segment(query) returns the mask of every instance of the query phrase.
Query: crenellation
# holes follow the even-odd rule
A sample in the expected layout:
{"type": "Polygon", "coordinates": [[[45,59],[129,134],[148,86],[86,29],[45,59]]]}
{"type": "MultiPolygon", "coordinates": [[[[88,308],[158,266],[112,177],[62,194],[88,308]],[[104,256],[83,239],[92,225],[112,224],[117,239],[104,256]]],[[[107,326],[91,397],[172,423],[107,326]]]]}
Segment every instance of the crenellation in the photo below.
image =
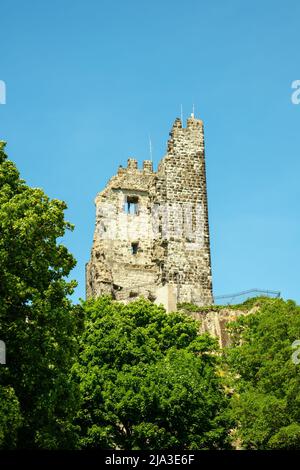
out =
{"type": "Polygon", "coordinates": [[[128,158],[127,163],[127,168],[130,169],[138,169],[138,161],[136,159],[132,158],[128,158]]]}
{"type": "Polygon", "coordinates": [[[150,160],[144,160],[143,163],[143,170],[147,172],[153,172],[153,162],[150,160]]]}

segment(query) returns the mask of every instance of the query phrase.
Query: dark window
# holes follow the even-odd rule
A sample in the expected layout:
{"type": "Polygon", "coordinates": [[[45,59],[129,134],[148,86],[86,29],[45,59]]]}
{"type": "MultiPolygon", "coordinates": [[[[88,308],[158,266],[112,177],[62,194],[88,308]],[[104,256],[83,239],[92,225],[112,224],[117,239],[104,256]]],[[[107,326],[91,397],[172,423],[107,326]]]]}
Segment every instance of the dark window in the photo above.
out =
{"type": "Polygon", "coordinates": [[[131,298],[137,297],[138,295],[138,293],[133,291],[130,291],[129,296],[131,298]]]}
{"type": "Polygon", "coordinates": [[[138,251],[138,243],[132,243],[131,246],[131,251],[133,255],[136,255],[138,251]]]}
{"type": "Polygon", "coordinates": [[[127,196],[126,198],[125,207],[125,211],[127,214],[138,215],[138,197],[136,196],[127,196]]]}

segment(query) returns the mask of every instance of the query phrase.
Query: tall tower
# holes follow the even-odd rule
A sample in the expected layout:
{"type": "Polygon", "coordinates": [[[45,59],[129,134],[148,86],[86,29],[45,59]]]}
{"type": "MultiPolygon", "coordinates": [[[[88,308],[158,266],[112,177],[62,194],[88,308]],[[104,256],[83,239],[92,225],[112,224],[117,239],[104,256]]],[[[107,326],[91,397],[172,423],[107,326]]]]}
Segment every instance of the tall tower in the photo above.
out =
{"type": "Polygon", "coordinates": [[[200,305],[209,305],[213,303],[212,289],[205,162],[203,123],[192,114],[184,128],[180,119],[176,119],[171,131],[166,154],[159,164],[158,171],[154,173],[151,161],[144,161],[143,168],[139,170],[136,159],[129,159],[127,168],[119,168],[118,174],[110,179],[106,188],[96,196],[96,224],[91,258],[86,269],[87,297],[98,296],[107,292],[119,300],[128,302],[139,296],[144,296],[158,303],[163,303],[168,310],[175,310],[177,302],[190,302],[200,305]]]}
{"type": "Polygon", "coordinates": [[[156,197],[162,207],[166,208],[165,215],[167,231],[167,238],[166,251],[162,267],[162,281],[176,287],[177,302],[190,302],[200,305],[213,303],[208,215],[203,124],[202,120],[196,119],[193,113],[187,121],[187,127],[182,127],[181,119],[176,119],[170,133],[166,155],[161,161],[158,168],[156,187],[156,197]]]}

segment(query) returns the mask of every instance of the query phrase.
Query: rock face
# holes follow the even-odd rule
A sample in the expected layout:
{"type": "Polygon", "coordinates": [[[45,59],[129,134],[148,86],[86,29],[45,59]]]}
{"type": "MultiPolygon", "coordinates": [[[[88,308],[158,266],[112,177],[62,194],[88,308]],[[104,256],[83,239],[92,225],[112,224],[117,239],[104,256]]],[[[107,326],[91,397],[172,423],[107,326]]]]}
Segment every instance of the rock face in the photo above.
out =
{"type": "Polygon", "coordinates": [[[187,125],[184,129],[180,120],[176,119],[171,131],[166,154],[159,164],[157,172],[153,171],[152,162],[148,160],[143,162],[143,168],[139,169],[136,159],[128,159],[127,168],[119,167],[118,173],[110,179],[105,189],[97,195],[95,200],[96,208],[96,223],[91,257],[86,267],[86,297],[95,297],[107,293],[119,300],[127,302],[141,295],[165,306],[168,311],[176,309],[177,302],[189,302],[199,305],[209,305],[213,303],[206,183],[204,145],[203,122],[192,115],[187,121],[187,125]]]}
{"type": "Polygon", "coordinates": [[[231,341],[230,333],[227,329],[227,324],[230,322],[236,321],[239,317],[251,314],[256,312],[260,307],[255,306],[250,309],[243,310],[241,309],[232,309],[229,307],[225,307],[220,309],[216,309],[215,310],[213,306],[210,311],[201,311],[199,308],[199,312],[189,312],[185,311],[185,313],[200,321],[200,325],[199,333],[203,333],[208,332],[214,337],[218,339],[219,345],[222,348],[230,345],[231,341]]]}

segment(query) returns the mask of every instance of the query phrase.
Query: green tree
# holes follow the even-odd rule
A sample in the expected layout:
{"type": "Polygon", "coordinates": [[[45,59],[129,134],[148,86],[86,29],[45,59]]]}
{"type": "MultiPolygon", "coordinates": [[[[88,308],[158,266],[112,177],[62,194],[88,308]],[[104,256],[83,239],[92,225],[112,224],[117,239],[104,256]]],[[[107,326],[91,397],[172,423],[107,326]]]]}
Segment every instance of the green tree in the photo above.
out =
{"type": "Polygon", "coordinates": [[[20,177],[15,165],[8,159],[4,152],[5,143],[0,142],[0,339],[5,341],[7,350],[7,365],[0,365],[0,385],[12,388],[19,403],[22,416],[22,423],[18,435],[18,447],[38,447],[53,448],[74,446],[74,427],[71,421],[76,408],[77,396],[76,388],[69,378],[69,373],[77,348],[77,334],[80,324],[78,320],[78,309],[73,307],[68,297],[72,292],[75,284],[66,280],[76,261],[63,245],[58,243],[57,239],[63,236],[66,229],[72,229],[71,225],[64,220],[65,203],[58,200],[50,200],[41,189],[28,187],[20,177]]]}
{"type": "Polygon", "coordinates": [[[14,391],[11,387],[4,387],[0,385],[0,449],[7,448],[11,448],[15,447],[17,439],[17,432],[21,425],[22,421],[19,403],[14,391]]]}
{"type": "Polygon", "coordinates": [[[88,448],[148,449],[204,449],[223,448],[227,446],[228,423],[225,414],[227,400],[218,371],[218,356],[216,352],[216,342],[207,335],[198,336],[198,323],[185,315],[177,313],[166,314],[165,310],[143,299],[124,305],[106,297],[95,300],[89,300],[82,305],[85,311],[85,329],[81,344],[80,360],[73,370],[75,379],[80,383],[82,398],[81,409],[77,419],[81,429],[81,446],[88,448]]]}
{"type": "Polygon", "coordinates": [[[228,366],[234,379],[235,394],[232,399],[232,412],[237,424],[237,436],[241,441],[244,448],[255,449],[300,449],[300,365],[295,364],[292,359],[293,350],[292,343],[300,338],[300,308],[292,301],[284,301],[280,299],[261,299],[250,301],[258,305],[259,309],[256,313],[241,317],[231,325],[234,344],[226,353],[228,366]]]}

